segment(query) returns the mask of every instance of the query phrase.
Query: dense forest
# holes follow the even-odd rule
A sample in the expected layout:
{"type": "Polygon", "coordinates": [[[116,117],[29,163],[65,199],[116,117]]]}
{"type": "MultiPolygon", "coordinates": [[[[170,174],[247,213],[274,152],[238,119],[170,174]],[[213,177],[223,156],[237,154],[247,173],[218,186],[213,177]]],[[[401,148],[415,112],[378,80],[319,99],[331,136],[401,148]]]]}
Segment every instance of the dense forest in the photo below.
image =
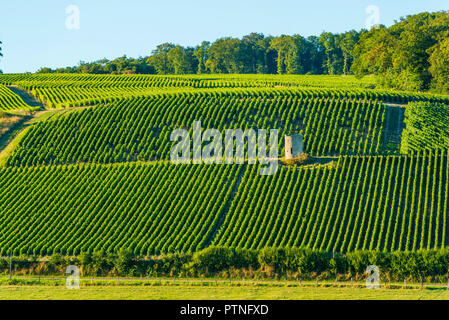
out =
{"type": "Polygon", "coordinates": [[[354,60],[352,71],[357,75],[374,74],[378,75],[382,85],[386,87],[392,87],[405,90],[421,91],[431,89],[441,92],[449,92],[449,12],[440,12],[436,13],[423,13],[407,17],[389,28],[382,27],[360,35],[360,40],[352,52],[354,60]]]}
{"type": "Polygon", "coordinates": [[[346,75],[353,74],[360,76],[371,74],[377,74],[381,86],[416,91],[432,90],[438,92],[449,92],[449,12],[443,11],[435,13],[422,13],[402,18],[391,27],[379,26],[370,30],[350,31],[339,34],[324,32],[319,36],[283,35],[276,37],[256,33],[252,33],[241,38],[223,37],[212,43],[205,41],[195,47],[185,47],[170,43],[164,43],[158,46],[150,56],[136,59],[124,56],[111,61],[104,59],[88,63],[82,62],[77,66],[58,69],[42,68],[39,72],[114,74],[197,74],[210,73],[265,74],[315,74],[346,75]]]}
{"type": "Polygon", "coordinates": [[[318,37],[313,36],[306,38],[299,35],[288,36],[284,35],[277,37],[268,36],[258,33],[252,33],[239,39],[230,37],[221,38],[212,43],[205,41],[195,47],[184,47],[170,43],[164,43],[158,46],[149,57],[131,58],[124,56],[111,61],[104,59],[89,63],[81,62],[78,66],[58,69],[43,68],[38,72],[45,73],[51,72],[66,73],[91,73],[100,74],[104,73],[119,74],[125,73],[152,74],[201,74],[206,73],[261,74],[351,74],[350,68],[353,60],[351,53],[361,34],[355,30],[341,34],[324,33],[318,37]]]}

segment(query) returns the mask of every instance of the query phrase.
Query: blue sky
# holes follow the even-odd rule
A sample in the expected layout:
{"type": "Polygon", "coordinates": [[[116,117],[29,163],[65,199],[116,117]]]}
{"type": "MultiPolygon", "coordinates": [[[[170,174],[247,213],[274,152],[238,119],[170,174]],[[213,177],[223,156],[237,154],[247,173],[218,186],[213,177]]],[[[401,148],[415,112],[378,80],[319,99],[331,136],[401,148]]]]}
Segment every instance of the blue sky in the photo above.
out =
{"type": "Polygon", "coordinates": [[[149,55],[157,45],[166,41],[187,46],[194,46],[204,40],[212,41],[220,37],[229,36],[239,37],[252,32],[259,32],[273,36],[284,34],[318,35],[323,31],[339,32],[364,28],[367,17],[366,7],[373,4],[379,7],[380,23],[390,25],[400,17],[425,11],[449,10],[449,1],[445,0],[319,0],[228,0],[224,1],[204,0],[129,0],[125,1],[109,0],[20,0],[8,1],[2,0],[0,4],[0,40],[4,42],[3,47],[4,56],[0,61],[0,68],[6,73],[33,72],[43,66],[55,67],[75,65],[81,60],[91,61],[106,57],[111,59],[125,54],[134,57],[149,55]],[[70,5],[76,5],[80,11],[80,30],[70,30],[66,29],[66,8],[70,5]]]}

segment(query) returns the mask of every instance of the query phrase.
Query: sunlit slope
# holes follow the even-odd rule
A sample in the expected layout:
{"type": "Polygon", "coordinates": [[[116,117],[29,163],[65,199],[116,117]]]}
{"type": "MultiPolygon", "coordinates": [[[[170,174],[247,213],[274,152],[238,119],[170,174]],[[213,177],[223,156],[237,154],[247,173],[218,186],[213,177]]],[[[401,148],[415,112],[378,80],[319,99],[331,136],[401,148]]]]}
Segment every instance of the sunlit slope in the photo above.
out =
{"type": "Polygon", "coordinates": [[[172,143],[169,137],[172,131],[179,128],[191,129],[194,121],[200,121],[204,129],[216,128],[224,134],[226,129],[279,129],[279,155],[282,156],[284,143],[283,135],[300,132],[304,135],[305,151],[311,155],[328,156],[355,154],[375,155],[384,152],[383,124],[386,108],[379,101],[348,91],[341,92],[317,89],[311,90],[288,90],[262,89],[260,90],[221,90],[158,95],[146,98],[128,99],[69,114],[65,116],[38,123],[29,129],[8,161],[8,165],[67,164],[83,162],[106,163],[137,161],[169,160],[172,143]]]}
{"type": "Polygon", "coordinates": [[[0,111],[17,110],[26,110],[30,109],[30,106],[29,106],[23,101],[21,97],[20,97],[5,86],[1,84],[0,85],[0,111]]]}
{"type": "Polygon", "coordinates": [[[404,153],[412,153],[418,151],[438,149],[449,149],[449,104],[443,104],[424,102],[416,102],[407,105],[405,115],[405,129],[402,136],[401,147],[401,151],[404,153]]]}
{"type": "Polygon", "coordinates": [[[447,151],[416,155],[415,157],[381,157],[361,157],[357,156],[341,158],[337,168],[324,167],[313,169],[303,168],[279,171],[275,176],[259,176],[254,170],[246,172],[242,183],[223,224],[213,243],[217,245],[258,249],[268,246],[277,247],[307,247],[319,250],[343,252],[358,250],[412,250],[438,248],[448,245],[449,230],[447,224],[448,189],[449,185],[447,151]]]}
{"type": "Polygon", "coordinates": [[[292,75],[195,75],[173,76],[151,75],[103,75],[81,74],[10,74],[8,75],[0,75],[0,84],[13,84],[31,93],[49,108],[56,108],[93,105],[115,101],[124,97],[139,97],[146,96],[161,92],[174,92],[186,90],[228,88],[310,88],[359,90],[369,92],[374,95],[383,96],[389,100],[399,101],[403,102],[420,100],[443,101],[449,101],[448,97],[422,93],[402,93],[380,90],[373,90],[376,86],[375,78],[369,77],[358,79],[352,76],[292,75]]]}
{"type": "Polygon", "coordinates": [[[260,176],[256,165],[203,165],[177,166],[166,164],[134,164],[57,166],[33,168],[0,168],[0,250],[3,255],[11,249],[16,254],[50,254],[56,252],[71,254],[96,250],[117,251],[122,248],[128,248],[139,254],[196,250],[212,244],[235,247],[258,248],[269,246],[307,247],[324,250],[342,252],[360,249],[383,250],[415,250],[423,248],[438,248],[449,244],[447,220],[449,173],[446,153],[438,154],[423,154],[413,157],[343,157],[336,167],[298,168],[280,168],[274,176],[260,176]]]}
{"type": "Polygon", "coordinates": [[[81,252],[103,250],[115,252],[122,248],[131,248],[137,253],[147,254],[164,251],[193,251],[204,247],[209,243],[226,207],[230,204],[232,193],[243,167],[231,166],[192,166],[180,167],[159,164],[154,165],[43,167],[28,169],[0,169],[0,250],[2,255],[12,250],[16,254],[50,254],[54,252],[60,252],[64,254],[77,254],[81,252]]]}

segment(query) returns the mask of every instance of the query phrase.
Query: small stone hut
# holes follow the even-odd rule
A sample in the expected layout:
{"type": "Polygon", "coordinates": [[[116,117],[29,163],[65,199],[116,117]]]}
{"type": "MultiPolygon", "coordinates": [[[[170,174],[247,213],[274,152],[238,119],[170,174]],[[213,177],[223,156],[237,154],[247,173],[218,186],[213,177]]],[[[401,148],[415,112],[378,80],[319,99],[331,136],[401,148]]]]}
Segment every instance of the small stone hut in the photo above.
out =
{"type": "Polygon", "coordinates": [[[300,134],[290,135],[292,136],[286,135],[285,138],[285,159],[291,159],[299,157],[304,152],[303,149],[303,136],[300,134]]]}

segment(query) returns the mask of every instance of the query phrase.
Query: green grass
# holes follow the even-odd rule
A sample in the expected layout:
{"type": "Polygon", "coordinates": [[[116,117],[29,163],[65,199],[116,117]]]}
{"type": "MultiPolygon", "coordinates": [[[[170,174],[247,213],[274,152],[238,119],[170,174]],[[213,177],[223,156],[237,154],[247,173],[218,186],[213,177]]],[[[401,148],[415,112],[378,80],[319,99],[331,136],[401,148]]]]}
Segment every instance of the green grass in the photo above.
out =
{"type": "Polygon", "coordinates": [[[306,300],[438,300],[442,299],[449,300],[449,292],[446,288],[434,289],[384,289],[372,290],[361,288],[315,287],[261,287],[252,285],[242,286],[228,286],[224,285],[214,286],[199,286],[180,285],[176,286],[83,286],[78,290],[70,290],[63,286],[0,286],[0,300],[38,300],[42,299],[49,300],[63,299],[74,300],[188,300],[306,300]]]}

